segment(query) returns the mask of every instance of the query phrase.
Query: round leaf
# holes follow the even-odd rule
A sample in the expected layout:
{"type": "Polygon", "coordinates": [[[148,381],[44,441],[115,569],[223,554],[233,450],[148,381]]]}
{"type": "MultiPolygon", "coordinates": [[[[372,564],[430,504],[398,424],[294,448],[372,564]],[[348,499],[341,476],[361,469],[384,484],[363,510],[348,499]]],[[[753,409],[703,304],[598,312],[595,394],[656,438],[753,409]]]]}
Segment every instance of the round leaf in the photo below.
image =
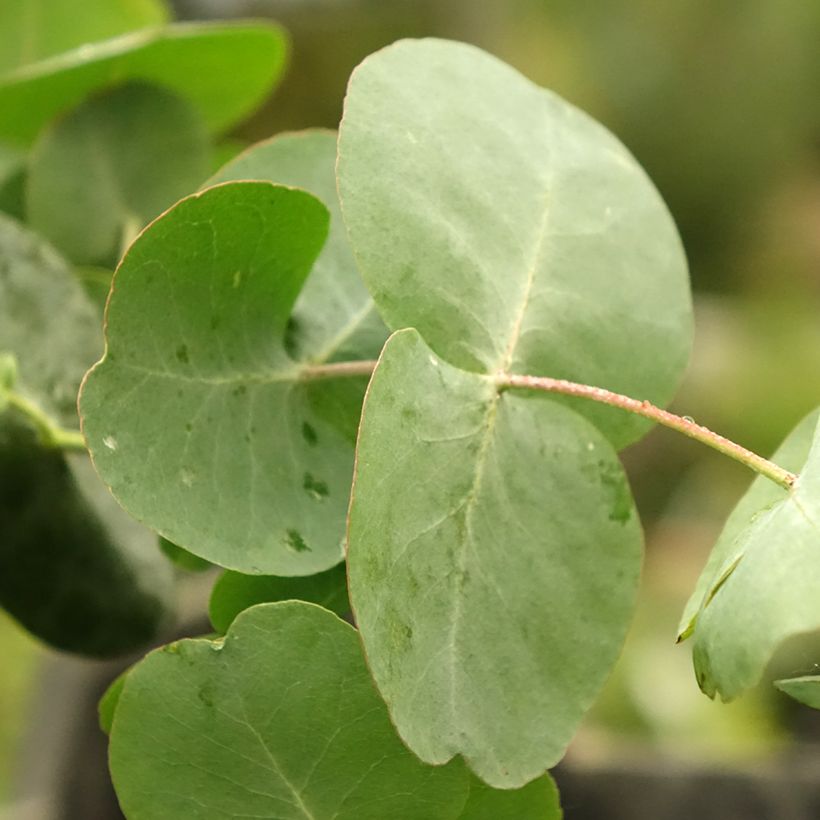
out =
{"type": "Polygon", "coordinates": [[[470,776],[470,789],[467,802],[458,820],[561,820],[562,816],[558,793],[555,783],[549,775],[545,775],[516,790],[504,790],[492,789],[474,776],[470,776]]]}
{"type": "Polygon", "coordinates": [[[777,647],[788,637],[820,629],[820,599],[816,593],[820,582],[820,434],[815,431],[810,451],[797,481],[791,491],[773,505],[758,513],[734,539],[731,553],[716,574],[716,583],[702,603],[695,626],[693,655],[699,685],[708,696],[718,695],[729,701],[758,682],[777,647]]]}
{"type": "Polygon", "coordinates": [[[641,562],[640,528],[624,473],[609,442],[581,416],[548,398],[526,399],[508,392],[499,395],[492,379],[452,367],[434,355],[414,330],[398,331],[387,343],[368,389],[360,431],[348,531],[348,565],[351,601],[372,672],[401,737],[423,761],[440,764],[461,753],[479,778],[497,788],[518,788],[557,763],[616,659],[632,614],[641,562]]]}
{"type": "Polygon", "coordinates": [[[144,30],[78,49],[25,67],[0,78],[0,139],[25,145],[30,144],[42,128],[62,112],[74,107],[93,91],[129,80],[141,80],[165,86],[194,103],[200,109],[210,130],[217,132],[226,130],[252,112],[264,99],[281,75],[286,55],[286,39],[281,29],[271,24],[253,23],[186,23],[144,30]]]}
{"type": "Polygon", "coordinates": [[[272,576],[251,576],[233,572],[226,572],[217,581],[212,591],[209,606],[209,616],[215,630],[222,633],[226,632],[236,617],[243,611],[257,604],[294,599],[315,603],[341,616],[350,611],[347,590],[345,565],[341,564],[325,572],[305,577],[287,578],[272,576]]]}
{"type": "MultiPolygon", "coordinates": [[[[715,545],[687,603],[679,625],[679,641],[687,638],[694,632],[698,612],[712,593],[724,573],[737,563],[736,541],[755,516],[787,497],[787,490],[764,476],[758,476],[732,511],[715,545]]],[[[814,411],[799,423],[771,458],[773,462],[797,474],[806,462],[815,430],[820,419],[820,411],[814,411]]]]}
{"type": "Polygon", "coordinates": [[[114,784],[125,815],[146,819],[176,817],[218,818],[250,816],[302,820],[444,820],[457,817],[466,796],[466,776],[460,764],[440,769],[423,766],[398,740],[369,677],[354,630],[330,613],[310,604],[290,602],[257,606],[238,617],[224,641],[183,640],[151,654],[129,672],[117,705],[111,732],[110,763],[114,784]]]}
{"type": "Polygon", "coordinates": [[[220,170],[210,183],[244,179],[261,179],[305,189],[321,200],[329,208],[331,222],[328,239],[294,307],[287,338],[288,347],[294,357],[317,362],[376,358],[388,334],[360,277],[344,228],[336,188],[336,134],[330,131],[311,130],[281,135],[253,146],[220,170]]]}
{"type": "Polygon", "coordinates": [[[308,193],[260,182],[238,182],[219,185],[184,200],[147,228],[130,248],[117,271],[107,309],[107,353],[89,374],[80,399],[84,430],[98,471],[126,509],[180,547],[222,566],[255,574],[308,575],[339,563],[353,457],[350,439],[313,407],[312,383],[302,378],[304,367],[289,356],[284,346],[285,327],[296,298],[327,234],[327,210],[308,193]]]}
{"type": "Polygon", "coordinates": [[[31,155],[27,187],[28,221],[74,263],[84,265],[114,265],[133,236],[153,218],[199,185],[210,169],[208,134],[197,110],[189,103],[166,89],[132,82],[92,98],[44,130],[31,155]]]}
{"type": "Polygon", "coordinates": [[[79,3],[74,0],[3,0],[0,10],[0,72],[31,63],[87,43],[108,38],[136,29],[167,22],[168,11],[162,0],[83,0],[79,3]]]}
{"type": "MultiPolygon", "coordinates": [[[[672,220],[655,188],[629,152],[599,124],[552,93],[537,87],[501,62],[468,45],[436,40],[402,41],[369,57],[354,71],[349,84],[339,142],[339,187],[345,221],[363,276],[387,324],[396,329],[413,325],[443,360],[475,372],[507,371],[564,378],[589,383],[661,404],[671,399],[688,358],[691,342],[691,308],[685,257],[672,220]]],[[[573,407],[600,427],[618,448],[632,441],[648,428],[645,420],[590,402],[574,402],[573,407]]]]}

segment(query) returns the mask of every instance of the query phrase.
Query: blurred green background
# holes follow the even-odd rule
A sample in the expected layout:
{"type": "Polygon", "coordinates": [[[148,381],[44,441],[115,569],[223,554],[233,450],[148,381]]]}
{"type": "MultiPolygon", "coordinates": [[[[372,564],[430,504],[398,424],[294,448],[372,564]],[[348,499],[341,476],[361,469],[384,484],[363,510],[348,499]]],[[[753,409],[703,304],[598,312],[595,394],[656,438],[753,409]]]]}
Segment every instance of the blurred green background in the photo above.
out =
{"type": "MultiPolygon", "coordinates": [[[[234,136],[247,143],[283,130],[338,123],[347,76],[363,56],[400,37],[433,35],[469,41],[493,53],[599,118],[627,144],[659,187],[679,226],[689,258],[696,299],[697,339],[692,363],[673,408],[757,451],[768,455],[801,417],[820,402],[820,48],[820,3],[803,0],[691,0],[687,3],[659,3],[652,0],[599,0],[595,4],[562,0],[508,0],[499,4],[464,0],[176,0],[176,16],[184,19],[267,15],[283,23],[292,36],[291,64],[284,84],[262,110],[234,136]]],[[[629,749],[660,751],[695,760],[740,763],[767,758],[816,731],[811,719],[764,686],[732,706],[713,704],[698,692],[687,647],[673,644],[681,609],[729,510],[752,478],[743,468],[668,431],[655,431],[625,454],[647,533],[648,551],[640,606],[628,644],[607,689],[570,751],[571,761],[607,761],[629,749]]],[[[31,694],[48,653],[0,614],[0,798],[9,791],[18,747],[30,722],[31,694]]],[[[782,673],[806,672],[819,659],[799,647],[777,659],[782,673]]]]}

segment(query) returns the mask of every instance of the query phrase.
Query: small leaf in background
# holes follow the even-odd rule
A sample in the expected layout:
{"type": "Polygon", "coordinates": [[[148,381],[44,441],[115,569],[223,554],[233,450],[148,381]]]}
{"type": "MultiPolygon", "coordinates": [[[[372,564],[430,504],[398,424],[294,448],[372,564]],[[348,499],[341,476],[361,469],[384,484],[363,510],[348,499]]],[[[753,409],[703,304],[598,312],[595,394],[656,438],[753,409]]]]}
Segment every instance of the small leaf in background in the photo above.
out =
{"type": "Polygon", "coordinates": [[[4,0],[0,7],[0,73],[35,62],[88,43],[113,37],[136,29],[166,23],[169,16],[167,6],[160,0],[50,0],[46,3],[29,0],[4,0]]]}
{"type": "Polygon", "coordinates": [[[131,82],[91,98],[44,130],[31,152],[26,191],[28,222],[75,264],[113,267],[131,240],[153,218],[198,187],[209,171],[209,140],[202,117],[191,103],[164,88],[131,82]]]}
{"type": "Polygon", "coordinates": [[[98,357],[102,347],[99,313],[90,302],[63,259],[34,233],[10,218],[0,215],[0,351],[14,353],[18,360],[18,389],[66,427],[75,428],[77,424],[76,398],[79,385],[85,370],[98,357]]]}
{"type": "Polygon", "coordinates": [[[804,676],[795,678],[779,680],[773,683],[776,687],[797,701],[814,709],[820,709],[820,676],[804,676]]]}
{"type": "Polygon", "coordinates": [[[459,762],[444,768],[424,767],[399,741],[370,679],[354,629],[318,606],[297,602],[258,605],[237,617],[224,641],[183,640],[153,652],[129,672],[119,699],[111,732],[110,763],[115,788],[125,815],[146,820],[173,817],[221,818],[246,816],[351,820],[449,820],[457,818],[466,798],[467,776],[459,762]]]}
{"type": "MultiPolygon", "coordinates": [[[[718,694],[725,700],[731,700],[758,682],[777,647],[788,637],[820,629],[820,597],[817,593],[820,582],[820,435],[815,431],[810,451],[793,488],[772,505],[757,513],[734,537],[730,553],[715,574],[715,584],[702,603],[695,626],[693,655],[697,679],[703,691],[710,696],[718,694]]],[[[805,428],[801,424],[792,444],[799,449],[805,428]]]]}
{"type": "MultiPolygon", "coordinates": [[[[538,87],[496,59],[469,45],[430,39],[398,42],[367,58],[351,75],[339,137],[339,192],[350,239],[363,276],[387,324],[393,329],[414,326],[435,352],[451,364],[476,372],[506,371],[563,378],[589,383],[664,405],[672,397],[687,362],[692,338],[691,302],[685,256],[671,216],[649,178],[621,143],[598,123],[551,92],[538,87]]],[[[558,398],[591,420],[620,448],[639,437],[650,425],[643,419],[596,403],[558,398]]]]}
{"type": "Polygon", "coordinates": [[[327,241],[294,307],[287,338],[289,350],[293,357],[318,362],[376,358],[388,333],[360,276],[344,227],[336,187],[336,136],[334,132],[319,129],[281,135],[251,147],[218,172],[210,183],[244,179],[263,179],[271,182],[303,188],[321,200],[330,212],[330,229],[327,241]]]}
{"type": "MultiPolygon", "coordinates": [[[[21,417],[11,410],[0,416],[0,604],[29,630],[55,647],[93,655],[113,655],[141,646],[154,637],[167,618],[171,579],[167,566],[156,554],[155,536],[128,518],[100,482],[85,455],[64,456],[61,452],[44,449],[21,417]]],[[[0,351],[15,355],[18,373],[15,388],[68,428],[77,427],[76,396],[81,376],[102,348],[99,315],[64,261],[33,233],[8,218],[0,217],[0,351]]]]}
{"type": "Polygon", "coordinates": [[[616,660],[633,612],[642,552],[640,528],[625,475],[609,442],[583,416],[545,397],[524,398],[509,391],[499,395],[493,379],[454,368],[434,355],[413,329],[390,337],[370,384],[363,412],[349,520],[348,565],[351,601],[371,670],[401,737],[423,761],[440,764],[461,753],[479,778],[499,789],[520,787],[557,763],[616,660]]]}
{"type": "Polygon", "coordinates": [[[93,92],[130,80],[138,80],[163,86],[192,102],[200,111],[210,131],[217,134],[225,131],[252,113],[265,99],[282,75],[287,51],[287,41],[283,30],[271,23],[183,23],[148,29],[91,45],[23,68],[0,77],[0,139],[22,146],[31,144],[42,128],[60,114],[76,106],[93,92]]]}
{"type": "Polygon", "coordinates": [[[159,549],[176,567],[187,572],[202,572],[211,568],[213,565],[209,562],[183,549],[164,538],[159,537],[159,549]]]}
{"type": "Polygon", "coordinates": [[[98,716],[100,728],[105,734],[110,735],[114,716],[125,681],[130,668],[117,677],[108,687],[104,693],[98,704],[98,716]]]}
{"type": "Polygon", "coordinates": [[[169,621],[171,574],[161,561],[151,561],[155,536],[125,515],[98,479],[85,455],[64,456],[60,451],[45,449],[37,443],[32,432],[6,415],[0,421],[0,605],[33,634],[56,648],[97,657],[115,656],[147,645],[169,621]]]}
{"type": "MultiPolygon", "coordinates": [[[[694,632],[698,612],[703,605],[705,597],[711,594],[719,578],[734,558],[736,540],[755,516],[787,497],[787,490],[764,476],[758,476],[730,514],[687,603],[679,625],[679,641],[687,638],[694,632]]],[[[814,433],[820,418],[820,411],[814,411],[801,421],[772,456],[771,461],[794,473],[798,473],[806,462],[811,446],[814,433]]]]}
{"type": "Polygon", "coordinates": [[[0,142],[0,211],[17,219],[24,219],[25,156],[24,152],[0,142]]]}
{"type": "Polygon", "coordinates": [[[209,616],[214,629],[221,633],[227,632],[234,619],[243,611],[257,604],[293,599],[315,603],[342,617],[350,611],[347,589],[345,564],[341,564],[324,572],[305,577],[286,578],[273,576],[251,576],[229,571],[220,576],[213,588],[209,605],[209,616]]]}
{"type": "Polygon", "coordinates": [[[98,471],[126,509],[180,547],[225,567],[254,574],[309,575],[340,563],[353,457],[350,438],[312,407],[310,382],[302,379],[304,367],[289,356],[284,345],[285,328],[294,303],[326,236],[328,215],[321,203],[306,192],[261,182],[224,183],[182,201],[155,222],[134,243],[118,269],[107,310],[107,354],[87,377],[81,400],[84,428],[98,471]]]}
{"type": "Polygon", "coordinates": [[[492,789],[473,775],[469,775],[470,789],[467,803],[458,820],[561,820],[562,814],[557,787],[550,775],[545,775],[516,790],[504,790],[492,789]]]}

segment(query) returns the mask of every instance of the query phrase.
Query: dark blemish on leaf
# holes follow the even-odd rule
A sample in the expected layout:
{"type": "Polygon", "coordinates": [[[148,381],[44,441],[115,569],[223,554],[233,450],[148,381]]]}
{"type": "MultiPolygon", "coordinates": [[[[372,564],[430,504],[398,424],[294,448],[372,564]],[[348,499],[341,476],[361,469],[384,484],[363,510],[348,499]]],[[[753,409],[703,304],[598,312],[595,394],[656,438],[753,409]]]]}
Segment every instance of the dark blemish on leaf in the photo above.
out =
{"type": "Polygon", "coordinates": [[[213,698],[209,686],[205,685],[200,688],[198,692],[198,699],[207,707],[213,707],[213,698]]]}
{"type": "Polygon", "coordinates": [[[193,426],[191,422],[187,422],[185,425],[185,429],[187,433],[191,433],[193,429],[193,426]]]}
{"type": "Polygon", "coordinates": [[[210,322],[210,326],[212,330],[216,330],[219,326],[221,322],[221,318],[218,316],[213,316],[210,322]]]}
{"type": "Polygon", "coordinates": [[[314,478],[311,474],[306,472],[303,479],[303,487],[314,499],[321,500],[325,498],[329,495],[329,490],[326,482],[314,478]]]}
{"type": "Polygon", "coordinates": [[[310,549],[298,531],[290,528],[287,532],[286,544],[289,548],[296,552],[310,551],[310,549]]]}
{"type": "Polygon", "coordinates": [[[303,437],[308,444],[312,446],[316,445],[318,441],[318,437],[314,428],[308,423],[304,422],[302,426],[302,433],[303,437]]]}
{"type": "Polygon", "coordinates": [[[244,384],[240,384],[232,390],[232,395],[236,397],[243,395],[247,393],[247,386],[244,384]]]}
{"type": "Polygon", "coordinates": [[[625,523],[632,518],[632,501],[630,491],[618,468],[614,465],[600,461],[599,466],[599,473],[601,482],[604,488],[610,491],[612,498],[609,520],[621,523],[625,523]]]}
{"type": "Polygon", "coordinates": [[[177,348],[175,355],[178,361],[184,364],[189,364],[189,357],[187,345],[183,344],[177,348]]]}
{"type": "Polygon", "coordinates": [[[414,407],[410,406],[405,406],[401,412],[402,419],[406,421],[415,421],[418,417],[418,411],[414,407]]]}
{"type": "Polygon", "coordinates": [[[251,433],[245,433],[243,437],[246,443],[251,443],[252,438],[250,434],[251,433]]]}

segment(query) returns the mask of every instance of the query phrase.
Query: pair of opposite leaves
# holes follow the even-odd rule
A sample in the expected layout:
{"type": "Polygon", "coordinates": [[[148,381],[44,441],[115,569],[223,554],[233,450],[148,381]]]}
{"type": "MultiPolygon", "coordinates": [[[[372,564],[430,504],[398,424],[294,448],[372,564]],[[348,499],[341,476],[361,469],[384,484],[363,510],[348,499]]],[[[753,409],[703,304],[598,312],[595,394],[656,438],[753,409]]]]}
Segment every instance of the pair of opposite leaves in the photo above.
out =
{"type": "Polygon", "coordinates": [[[644,422],[601,406],[499,393],[492,376],[499,370],[573,378],[663,403],[671,396],[688,355],[692,325],[685,263],[673,223],[654,188],[629,154],[608,132],[575,109],[474,48],[437,41],[400,42],[365,61],[351,79],[338,146],[338,181],[346,238],[334,191],[332,137],[316,134],[279,138],[237,159],[216,180],[259,178],[300,185],[322,197],[331,212],[330,239],[321,254],[329,213],[312,195],[260,182],[222,184],[181,202],[141,234],[121,263],[107,308],[107,354],[88,377],[80,402],[84,428],[97,468],[126,509],[173,541],[216,563],[245,572],[305,576],[341,561],[358,409],[366,379],[312,379],[316,365],[374,356],[382,343],[371,300],[395,333],[382,351],[363,411],[349,521],[349,590],[371,670],[402,738],[426,763],[441,763],[460,753],[483,780],[501,788],[521,786],[558,760],[616,657],[631,614],[640,566],[641,532],[616,450],[644,432],[644,422]]]}

